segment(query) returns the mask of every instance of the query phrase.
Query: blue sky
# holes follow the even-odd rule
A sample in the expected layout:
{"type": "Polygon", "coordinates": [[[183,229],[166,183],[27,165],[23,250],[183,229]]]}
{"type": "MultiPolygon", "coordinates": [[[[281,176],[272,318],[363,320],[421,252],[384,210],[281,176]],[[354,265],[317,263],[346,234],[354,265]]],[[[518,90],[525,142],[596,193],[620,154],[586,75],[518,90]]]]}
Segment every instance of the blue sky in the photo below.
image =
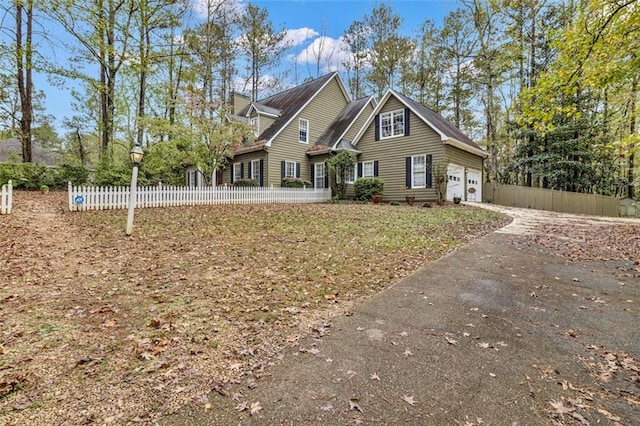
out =
{"type": "MultiPolygon", "coordinates": [[[[282,66],[291,68],[292,61],[297,61],[300,79],[304,79],[312,73],[304,60],[310,56],[304,52],[324,33],[328,43],[335,46],[334,65],[327,64],[323,72],[332,71],[339,62],[339,39],[353,21],[362,19],[380,3],[373,0],[253,0],[253,3],[268,10],[270,18],[276,29],[286,29],[295,44],[282,66]]],[[[456,0],[387,0],[385,3],[404,19],[403,30],[405,34],[413,36],[420,25],[428,17],[440,26],[445,15],[462,5],[456,0]]],[[[56,118],[55,127],[60,128],[63,117],[75,114],[71,109],[71,97],[68,90],[54,88],[41,78],[36,79],[37,90],[43,90],[47,96],[45,103],[47,112],[56,118]]],[[[195,11],[199,3],[207,0],[190,0],[195,11]]],[[[235,0],[242,4],[246,4],[246,0],[235,0]]],[[[197,12],[195,18],[197,22],[197,12]]]]}

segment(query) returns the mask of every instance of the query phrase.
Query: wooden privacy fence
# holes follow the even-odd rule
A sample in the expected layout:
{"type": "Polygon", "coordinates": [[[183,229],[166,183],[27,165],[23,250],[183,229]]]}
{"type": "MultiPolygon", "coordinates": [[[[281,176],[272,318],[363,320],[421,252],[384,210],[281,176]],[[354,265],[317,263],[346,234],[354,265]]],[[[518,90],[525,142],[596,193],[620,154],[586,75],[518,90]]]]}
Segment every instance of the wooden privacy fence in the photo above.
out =
{"type": "Polygon", "coordinates": [[[11,214],[12,208],[12,182],[10,179],[7,184],[2,185],[0,195],[0,214],[11,214]]]}
{"type": "MultiPolygon", "coordinates": [[[[254,187],[178,187],[161,185],[157,186],[138,187],[136,191],[136,208],[208,205],[221,204],[262,204],[285,203],[316,203],[331,200],[331,191],[326,189],[254,187]]],[[[68,205],[70,211],[104,210],[109,209],[128,209],[130,187],[112,187],[72,186],[69,182],[68,191],[68,205]]]]}
{"type": "Polygon", "coordinates": [[[620,200],[614,197],[592,194],[577,193],[512,185],[503,185],[489,182],[485,184],[483,198],[489,202],[501,205],[536,209],[567,213],[615,217],[620,216],[620,200]]]}

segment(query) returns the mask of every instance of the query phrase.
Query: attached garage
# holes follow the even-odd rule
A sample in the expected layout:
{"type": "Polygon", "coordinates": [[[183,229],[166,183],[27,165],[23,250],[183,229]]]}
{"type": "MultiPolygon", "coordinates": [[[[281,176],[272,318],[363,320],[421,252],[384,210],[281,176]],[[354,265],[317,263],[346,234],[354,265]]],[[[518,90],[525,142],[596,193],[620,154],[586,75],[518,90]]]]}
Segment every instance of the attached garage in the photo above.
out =
{"type": "Polygon", "coordinates": [[[453,164],[449,164],[447,168],[447,197],[446,197],[448,201],[453,201],[454,197],[459,197],[464,200],[465,185],[464,168],[465,167],[453,164]]]}
{"type": "Polygon", "coordinates": [[[467,169],[467,188],[466,192],[467,196],[467,201],[476,202],[482,202],[482,174],[480,170],[467,169]]]}

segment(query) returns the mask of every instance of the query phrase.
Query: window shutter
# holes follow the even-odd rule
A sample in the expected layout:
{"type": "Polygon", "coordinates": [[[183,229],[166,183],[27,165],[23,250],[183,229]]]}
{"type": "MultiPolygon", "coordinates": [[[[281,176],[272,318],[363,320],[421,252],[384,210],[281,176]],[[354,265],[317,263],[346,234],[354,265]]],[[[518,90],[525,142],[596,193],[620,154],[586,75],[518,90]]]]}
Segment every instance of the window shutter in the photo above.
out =
{"type": "Polygon", "coordinates": [[[324,172],[325,170],[324,177],[324,187],[325,189],[329,187],[329,179],[327,167],[325,161],[324,166],[324,172]]]}
{"type": "Polygon", "coordinates": [[[406,157],[406,181],[405,183],[407,188],[411,188],[412,186],[412,157],[406,157]]]}
{"type": "Polygon", "coordinates": [[[300,171],[301,167],[300,163],[296,163],[296,178],[300,178],[300,171]]]}
{"type": "Polygon", "coordinates": [[[259,175],[260,183],[259,181],[260,186],[264,186],[264,161],[265,160],[261,159],[259,164],[260,169],[259,170],[259,175]]]}
{"type": "Polygon", "coordinates": [[[315,187],[315,164],[311,164],[310,171],[310,179],[313,186],[315,187]]]}
{"type": "Polygon", "coordinates": [[[409,136],[410,134],[410,110],[407,106],[404,111],[404,136],[409,136]]]}
{"type": "Polygon", "coordinates": [[[362,177],[363,173],[363,166],[362,162],[358,162],[357,165],[357,174],[356,178],[361,177],[362,177]]]}
{"type": "Polygon", "coordinates": [[[251,179],[252,177],[252,163],[250,160],[247,164],[247,178],[251,179]]]}
{"type": "Polygon", "coordinates": [[[427,155],[426,158],[426,187],[431,189],[432,185],[432,155],[427,155]]]}
{"type": "Polygon", "coordinates": [[[286,168],[286,163],[285,161],[281,161],[281,179],[283,179],[285,178],[286,168]]]}
{"type": "Polygon", "coordinates": [[[378,161],[374,161],[374,177],[378,177],[379,176],[378,161]]]}
{"type": "Polygon", "coordinates": [[[375,122],[375,141],[381,140],[380,139],[380,117],[378,113],[376,116],[375,114],[374,124],[375,122]]]}

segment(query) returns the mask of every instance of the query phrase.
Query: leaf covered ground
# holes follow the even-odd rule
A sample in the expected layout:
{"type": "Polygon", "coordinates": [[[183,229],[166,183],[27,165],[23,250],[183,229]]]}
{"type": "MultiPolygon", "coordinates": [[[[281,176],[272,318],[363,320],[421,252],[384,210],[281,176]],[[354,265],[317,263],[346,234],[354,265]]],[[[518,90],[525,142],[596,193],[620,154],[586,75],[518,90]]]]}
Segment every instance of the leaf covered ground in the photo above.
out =
{"type": "Polygon", "coordinates": [[[137,210],[133,237],[124,237],[125,211],[65,212],[65,193],[44,194],[17,192],[14,196],[14,214],[0,217],[0,263],[1,289],[0,322],[3,333],[0,349],[0,421],[5,424],[66,424],[151,422],[189,403],[207,402],[206,395],[250,369],[259,374],[274,353],[320,326],[327,318],[348,312],[351,306],[470,240],[504,225],[505,217],[493,212],[461,206],[426,209],[418,207],[329,204],[208,206],[137,210]]]}

